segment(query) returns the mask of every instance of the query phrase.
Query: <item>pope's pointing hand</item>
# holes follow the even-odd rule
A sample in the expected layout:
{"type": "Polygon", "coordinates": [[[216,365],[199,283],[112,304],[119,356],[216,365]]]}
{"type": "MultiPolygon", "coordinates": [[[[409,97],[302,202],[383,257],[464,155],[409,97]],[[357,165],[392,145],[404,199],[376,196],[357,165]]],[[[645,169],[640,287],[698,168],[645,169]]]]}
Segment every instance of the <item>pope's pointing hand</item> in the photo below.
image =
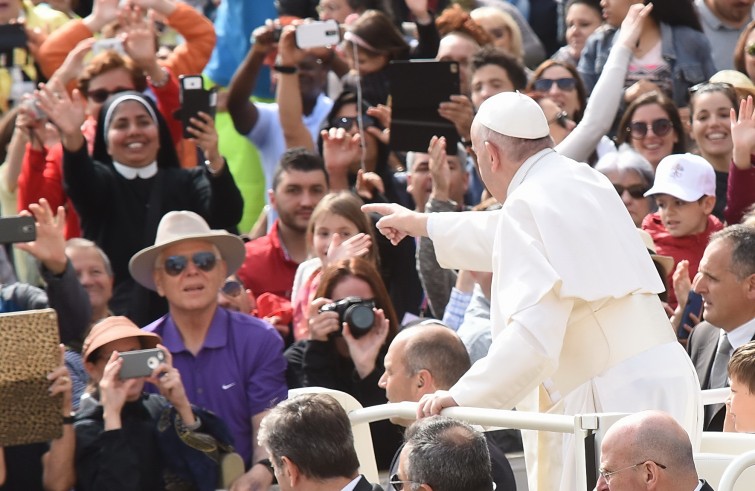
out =
{"type": "Polygon", "coordinates": [[[409,210],[395,203],[381,204],[376,204],[362,205],[362,211],[366,213],[376,213],[382,215],[377,224],[378,230],[395,245],[397,244],[408,235],[416,237],[423,236],[427,236],[427,215],[409,210]]]}
{"type": "Polygon", "coordinates": [[[443,409],[449,407],[455,407],[459,405],[453,398],[448,391],[439,390],[432,394],[427,394],[423,396],[419,402],[417,410],[417,419],[440,414],[443,409]]]}

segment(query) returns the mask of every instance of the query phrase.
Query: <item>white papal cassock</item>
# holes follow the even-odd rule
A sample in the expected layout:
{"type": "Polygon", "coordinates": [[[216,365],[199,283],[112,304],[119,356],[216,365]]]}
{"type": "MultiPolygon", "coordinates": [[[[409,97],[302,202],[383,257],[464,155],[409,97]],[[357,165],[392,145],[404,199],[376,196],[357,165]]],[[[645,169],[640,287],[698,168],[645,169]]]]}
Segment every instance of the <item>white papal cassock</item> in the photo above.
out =
{"type": "MultiPolygon", "coordinates": [[[[478,361],[449,392],[463,406],[573,414],[599,412],[634,412],[650,409],[666,410],[685,427],[695,448],[699,447],[701,403],[699,385],[692,363],[677,341],[657,295],[664,287],[622,201],[608,179],[585,164],[578,163],[547,149],[529,158],[516,173],[508,189],[506,201],[498,212],[431,213],[427,229],[442,267],[493,272],[491,315],[493,341],[487,357],[478,361]]],[[[570,437],[548,432],[523,432],[530,491],[575,490],[574,459],[570,437]]]]}

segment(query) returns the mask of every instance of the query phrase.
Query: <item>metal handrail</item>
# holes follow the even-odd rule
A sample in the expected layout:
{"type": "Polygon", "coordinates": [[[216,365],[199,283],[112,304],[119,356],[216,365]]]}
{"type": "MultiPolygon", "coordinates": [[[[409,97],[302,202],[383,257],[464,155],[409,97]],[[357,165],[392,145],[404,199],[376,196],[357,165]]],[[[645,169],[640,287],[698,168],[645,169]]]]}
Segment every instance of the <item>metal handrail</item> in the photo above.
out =
{"type": "Polygon", "coordinates": [[[751,450],[737,457],[727,466],[722,475],[718,488],[719,491],[733,491],[735,483],[745,470],[755,464],[755,450],[751,450]]]}
{"type": "Polygon", "coordinates": [[[730,394],[730,390],[727,386],[726,388],[712,389],[704,390],[701,392],[702,396],[703,405],[707,405],[720,404],[724,403],[730,394]]]}

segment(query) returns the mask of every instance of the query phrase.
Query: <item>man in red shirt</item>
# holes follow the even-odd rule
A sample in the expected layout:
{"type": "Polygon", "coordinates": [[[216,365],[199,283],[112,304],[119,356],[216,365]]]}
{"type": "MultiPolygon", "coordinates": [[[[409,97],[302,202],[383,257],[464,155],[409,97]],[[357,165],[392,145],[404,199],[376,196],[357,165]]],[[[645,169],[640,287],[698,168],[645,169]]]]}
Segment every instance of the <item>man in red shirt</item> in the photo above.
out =
{"type": "Polygon", "coordinates": [[[290,300],[293,281],[298,265],[308,257],[306,241],[306,232],[309,219],[316,205],[328,191],[328,179],[322,159],[317,154],[302,148],[294,148],[286,151],[282,157],[273,179],[273,188],[268,191],[269,201],[279,215],[266,235],[247,243],[245,259],[237,275],[244,285],[257,297],[267,292],[283,297],[290,300]]]}

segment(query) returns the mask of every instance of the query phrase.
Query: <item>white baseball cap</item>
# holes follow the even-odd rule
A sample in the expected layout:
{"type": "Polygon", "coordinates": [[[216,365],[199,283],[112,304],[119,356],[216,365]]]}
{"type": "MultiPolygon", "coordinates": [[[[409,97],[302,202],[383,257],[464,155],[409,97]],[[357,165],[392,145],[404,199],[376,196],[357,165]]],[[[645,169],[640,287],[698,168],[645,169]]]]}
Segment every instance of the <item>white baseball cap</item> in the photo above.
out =
{"type": "Polygon", "coordinates": [[[715,196],[716,188],[716,176],[712,165],[705,158],[689,153],[683,154],[672,154],[661,160],[656,170],[654,184],[644,195],[649,196],[659,194],[668,194],[684,201],[691,202],[697,201],[703,196],[715,196]]]}
{"type": "Polygon", "coordinates": [[[547,120],[540,106],[531,98],[518,92],[503,92],[490,97],[482,103],[474,119],[489,129],[506,136],[525,139],[536,139],[548,136],[550,132],[547,120]]]}

